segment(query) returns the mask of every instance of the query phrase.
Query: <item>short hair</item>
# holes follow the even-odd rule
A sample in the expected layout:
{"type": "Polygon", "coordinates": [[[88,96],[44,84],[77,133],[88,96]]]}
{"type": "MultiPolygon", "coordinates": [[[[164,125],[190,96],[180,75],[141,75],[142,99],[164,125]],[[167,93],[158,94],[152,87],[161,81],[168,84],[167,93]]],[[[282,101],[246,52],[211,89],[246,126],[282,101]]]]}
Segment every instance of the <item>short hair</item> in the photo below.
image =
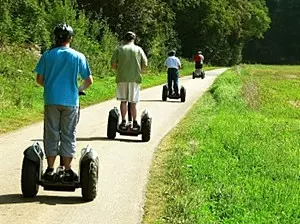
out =
{"type": "Polygon", "coordinates": [[[169,50],[168,56],[175,56],[176,55],[176,51],[175,50],[171,50],[170,52],[169,50]]]}
{"type": "Polygon", "coordinates": [[[134,32],[130,31],[128,31],[124,36],[124,40],[126,41],[130,41],[136,39],[136,34],[134,32]]]}

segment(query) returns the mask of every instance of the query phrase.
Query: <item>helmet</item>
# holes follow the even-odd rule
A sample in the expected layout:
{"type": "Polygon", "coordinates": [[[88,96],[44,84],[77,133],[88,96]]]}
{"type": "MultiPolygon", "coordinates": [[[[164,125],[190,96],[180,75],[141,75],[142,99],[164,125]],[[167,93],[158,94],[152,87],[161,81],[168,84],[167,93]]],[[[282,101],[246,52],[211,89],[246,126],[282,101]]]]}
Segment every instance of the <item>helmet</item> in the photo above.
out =
{"type": "Polygon", "coordinates": [[[198,51],[198,54],[202,54],[202,51],[198,51]]]}
{"type": "Polygon", "coordinates": [[[175,50],[171,50],[170,52],[169,50],[168,56],[175,56],[176,52],[175,50]]]}
{"type": "Polygon", "coordinates": [[[124,39],[127,41],[130,41],[136,39],[136,34],[130,31],[129,31],[124,35],[124,39]]]}
{"type": "Polygon", "coordinates": [[[72,27],[67,24],[62,23],[57,25],[56,26],[53,31],[54,36],[56,40],[61,41],[67,41],[70,37],[74,36],[74,32],[72,28],[72,27]]]}

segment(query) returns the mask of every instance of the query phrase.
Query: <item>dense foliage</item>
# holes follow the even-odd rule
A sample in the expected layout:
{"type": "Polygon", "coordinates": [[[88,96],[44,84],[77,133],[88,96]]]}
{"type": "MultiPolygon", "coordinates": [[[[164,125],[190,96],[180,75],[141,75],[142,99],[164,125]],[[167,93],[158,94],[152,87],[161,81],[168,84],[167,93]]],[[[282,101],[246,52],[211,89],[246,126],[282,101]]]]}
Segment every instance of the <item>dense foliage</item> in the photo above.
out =
{"type": "Polygon", "coordinates": [[[249,43],[245,49],[244,55],[245,61],[254,63],[285,64],[300,64],[300,45],[299,41],[300,37],[300,0],[267,0],[267,5],[269,9],[269,14],[272,20],[271,28],[265,33],[264,38],[260,40],[254,39],[249,43]]]}
{"type": "Polygon", "coordinates": [[[51,31],[54,25],[60,22],[66,22],[72,25],[76,32],[76,36],[73,46],[89,56],[94,68],[100,76],[108,75],[109,59],[112,52],[125,32],[131,30],[138,34],[138,44],[144,48],[148,56],[152,70],[161,69],[167,51],[175,48],[181,57],[189,58],[200,48],[206,56],[206,62],[217,65],[232,65],[241,62],[241,52],[245,43],[252,38],[262,36],[269,26],[270,21],[267,13],[266,0],[205,0],[179,0],[175,1],[169,0],[113,0],[109,1],[101,0],[52,0],[2,0],[0,7],[0,40],[2,45],[11,44],[36,44],[44,50],[51,46],[51,31]]]}

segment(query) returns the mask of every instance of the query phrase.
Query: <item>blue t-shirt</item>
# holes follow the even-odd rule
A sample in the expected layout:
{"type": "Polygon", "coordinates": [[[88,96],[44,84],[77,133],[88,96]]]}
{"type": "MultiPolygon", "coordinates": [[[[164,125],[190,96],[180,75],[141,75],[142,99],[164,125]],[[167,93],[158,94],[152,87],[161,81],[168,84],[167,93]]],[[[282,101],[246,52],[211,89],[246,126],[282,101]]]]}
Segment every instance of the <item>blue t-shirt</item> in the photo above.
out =
{"type": "Polygon", "coordinates": [[[67,47],[58,47],[47,51],[43,54],[38,63],[35,69],[36,72],[44,78],[44,101],[45,105],[52,105],[75,106],[79,105],[78,89],[78,85],[77,81],[79,73],[82,79],[86,79],[91,73],[88,63],[85,56],[81,53],[71,48],[67,47]]]}

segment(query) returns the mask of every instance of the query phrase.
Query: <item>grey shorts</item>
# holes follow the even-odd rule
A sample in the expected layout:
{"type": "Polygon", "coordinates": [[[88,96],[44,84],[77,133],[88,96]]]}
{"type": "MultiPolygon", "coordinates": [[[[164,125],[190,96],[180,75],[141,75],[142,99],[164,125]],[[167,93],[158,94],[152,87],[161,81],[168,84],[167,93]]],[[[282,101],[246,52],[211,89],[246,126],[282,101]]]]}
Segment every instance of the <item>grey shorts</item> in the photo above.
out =
{"type": "Polygon", "coordinates": [[[76,130],[78,115],[78,107],[69,107],[57,105],[46,105],[44,109],[44,147],[46,156],[55,156],[60,155],[66,157],[74,157],[76,152],[76,130]]]}
{"type": "Polygon", "coordinates": [[[140,84],[138,83],[132,82],[126,83],[128,82],[121,82],[117,83],[117,90],[116,88],[117,96],[117,100],[124,101],[132,102],[133,103],[137,103],[139,100],[140,84]]]}

